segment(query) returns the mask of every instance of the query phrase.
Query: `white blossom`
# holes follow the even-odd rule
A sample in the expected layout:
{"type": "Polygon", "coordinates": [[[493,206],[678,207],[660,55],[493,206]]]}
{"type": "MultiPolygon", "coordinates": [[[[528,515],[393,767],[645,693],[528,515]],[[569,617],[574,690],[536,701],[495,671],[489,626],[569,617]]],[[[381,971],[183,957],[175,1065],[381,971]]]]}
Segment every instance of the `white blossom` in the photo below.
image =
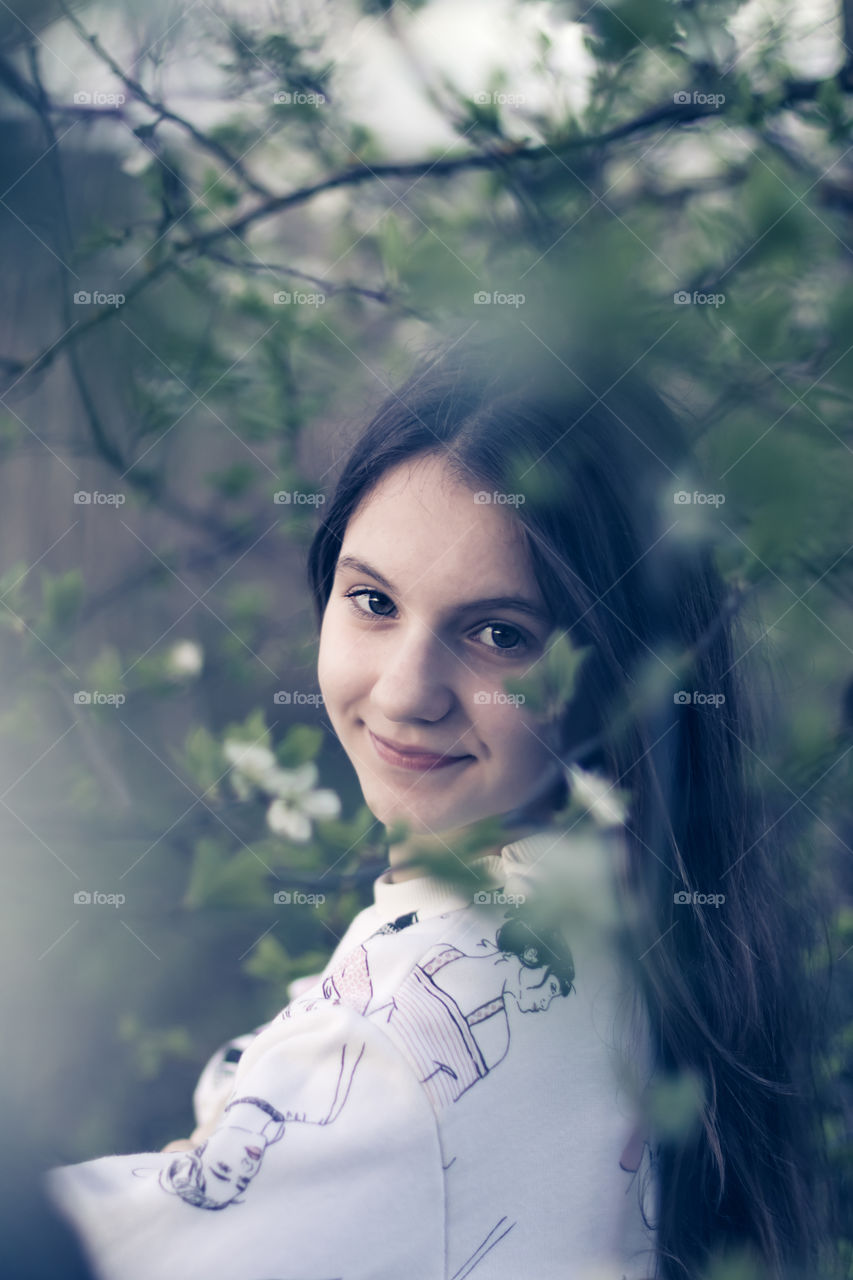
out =
{"type": "Polygon", "coordinates": [[[247,784],[251,784],[262,790],[267,790],[267,781],[276,769],[276,760],[272,750],[262,745],[227,739],[222,747],[226,758],[233,767],[231,779],[235,789],[242,799],[247,799],[251,789],[247,784]]]}
{"type": "Polygon", "coordinates": [[[602,827],[624,825],[626,820],[625,804],[621,794],[605,777],[582,769],[572,763],[568,768],[572,795],[578,799],[589,811],[594,820],[602,827]]]}
{"type": "Polygon", "coordinates": [[[229,740],[224,743],[224,754],[233,766],[231,781],[240,799],[249,799],[253,787],[273,798],[266,815],[267,824],[274,833],[298,842],[306,842],[312,835],[312,820],[339,816],[341,801],[335,790],[315,787],[319,774],[316,764],[310,761],[292,769],[279,767],[272,750],[262,745],[229,740]]]}
{"type": "Polygon", "coordinates": [[[297,842],[305,842],[310,839],[312,829],[310,820],[304,813],[297,809],[289,806],[281,799],[275,799],[267,811],[267,824],[274,833],[297,842]]]}
{"type": "Polygon", "coordinates": [[[197,676],[201,671],[203,664],[203,650],[197,642],[189,640],[183,640],[174,644],[169,651],[166,658],[166,669],[169,675],[177,679],[190,678],[197,676]]]}
{"type": "Polygon", "coordinates": [[[311,819],[339,816],[341,805],[339,797],[332,789],[313,788],[318,776],[316,766],[312,761],[294,770],[276,769],[273,779],[276,796],[267,812],[267,823],[272,831],[298,842],[306,842],[311,836],[311,819]]]}

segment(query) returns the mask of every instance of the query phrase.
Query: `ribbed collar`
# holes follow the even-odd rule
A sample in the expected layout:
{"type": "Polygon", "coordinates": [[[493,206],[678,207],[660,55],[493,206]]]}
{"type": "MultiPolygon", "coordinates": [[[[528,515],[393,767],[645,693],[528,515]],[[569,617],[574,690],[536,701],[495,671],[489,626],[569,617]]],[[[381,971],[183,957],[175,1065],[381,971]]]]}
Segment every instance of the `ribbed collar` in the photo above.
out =
{"type": "MultiPolygon", "coordinates": [[[[390,882],[390,867],[374,880],[374,907],[378,914],[389,920],[416,910],[420,919],[470,905],[473,892],[426,874],[399,882],[390,882]]],[[[521,878],[527,883],[534,879],[554,848],[566,840],[565,834],[549,828],[503,846],[500,855],[484,855],[471,863],[483,874],[483,887],[506,886],[509,880],[516,884],[521,878]]]]}

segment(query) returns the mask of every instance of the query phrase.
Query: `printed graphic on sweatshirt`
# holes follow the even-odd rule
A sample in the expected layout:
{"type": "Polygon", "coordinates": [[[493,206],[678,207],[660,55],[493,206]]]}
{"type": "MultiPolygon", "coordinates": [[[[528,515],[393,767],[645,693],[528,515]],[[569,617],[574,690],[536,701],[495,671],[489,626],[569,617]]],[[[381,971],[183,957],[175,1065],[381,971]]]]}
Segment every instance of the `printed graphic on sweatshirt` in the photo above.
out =
{"type": "Polygon", "coordinates": [[[452,1276],[450,1280],[463,1280],[472,1273],[476,1266],[486,1258],[493,1248],[503,1240],[515,1226],[516,1222],[509,1222],[505,1214],[491,1230],[473,1253],[452,1276]]]}
{"type": "Polygon", "coordinates": [[[300,1089],[300,1101],[306,1104],[301,1110],[281,1109],[265,1099],[252,1096],[236,1098],[225,1108],[221,1122],[208,1139],[190,1152],[180,1153],[160,1173],[160,1186],[195,1208],[217,1210],[241,1202],[240,1197],[260,1171],[266,1149],[281,1139],[288,1123],[306,1123],[324,1126],[334,1122],[348,1098],[354,1074],[364,1052],[365,1043],[343,1045],[339,1060],[330,1063],[331,1069],[320,1063],[310,1079],[310,1094],[306,1099],[304,1084],[300,1089]]]}
{"type": "MultiPolygon", "coordinates": [[[[323,999],[348,1006],[380,1023],[411,1064],[435,1109],[455,1101],[506,1057],[511,1044],[507,1001],[512,997],[522,1014],[546,1012],[554,998],[568,996],[573,989],[575,970],[570,950],[560,935],[533,930],[517,910],[508,912],[492,940],[482,939],[474,955],[450,943],[437,943],[429,949],[387,1002],[377,1003],[371,973],[371,954],[374,934],[348,954],[323,983],[323,999]]],[[[280,1016],[287,1017],[311,1010],[319,1001],[311,1000],[300,1010],[289,1008],[280,1016]]]]}

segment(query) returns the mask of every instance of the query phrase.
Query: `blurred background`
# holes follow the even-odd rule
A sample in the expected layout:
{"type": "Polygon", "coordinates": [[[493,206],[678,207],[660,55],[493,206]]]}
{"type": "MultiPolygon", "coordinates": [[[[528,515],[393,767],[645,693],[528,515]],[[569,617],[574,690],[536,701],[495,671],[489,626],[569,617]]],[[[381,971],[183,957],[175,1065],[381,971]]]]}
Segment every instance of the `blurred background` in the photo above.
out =
{"type": "MultiPolygon", "coordinates": [[[[832,905],[830,936],[812,963],[836,966],[836,1034],[824,1070],[827,1126],[840,1185],[849,1201],[853,930],[851,529],[853,361],[853,17],[842,3],[720,0],[462,0],[332,0],[310,3],[11,0],[0,7],[0,509],[0,770],[3,1105],[15,1192],[40,1165],[160,1147],[194,1128],[190,1095],[201,1068],[220,1043],[269,1019],[286,1003],[289,982],[320,970],[384,864],[381,836],[325,717],[315,678],[316,628],[305,580],[305,554],[351,438],[425,344],[477,328],[507,342],[521,330],[548,348],[606,360],[615,380],[634,364],[679,402],[698,461],[682,490],[717,494],[716,502],[679,507],[684,536],[712,538],[726,581],[748,588],[756,675],[772,690],[771,721],[755,774],[832,905]]],[[[853,1275],[853,1228],[840,1244],[853,1275]]]]}

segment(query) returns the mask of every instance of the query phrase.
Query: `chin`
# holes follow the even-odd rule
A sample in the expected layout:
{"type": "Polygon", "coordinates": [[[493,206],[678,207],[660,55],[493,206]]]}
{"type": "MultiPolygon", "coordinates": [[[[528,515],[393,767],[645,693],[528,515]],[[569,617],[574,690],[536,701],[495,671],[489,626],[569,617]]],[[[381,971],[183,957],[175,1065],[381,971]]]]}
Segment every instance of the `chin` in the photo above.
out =
{"type": "Polygon", "coordinates": [[[405,823],[410,835],[425,835],[438,834],[454,825],[441,817],[432,818],[428,816],[425,818],[418,813],[392,806],[373,806],[368,803],[368,807],[377,819],[387,827],[391,827],[396,823],[405,823]]]}
{"type": "Polygon", "coordinates": [[[387,798],[373,803],[368,793],[364,791],[365,803],[378,821],[388,827],[393,826],[395,822],[405,823],[411,835],[424,835],[437,834],[461,825],[465,822],[464,818],[457,822],[453,814],[430,813],[421,808],[408,809],[404,806],[390,802],[387,798]]]}

